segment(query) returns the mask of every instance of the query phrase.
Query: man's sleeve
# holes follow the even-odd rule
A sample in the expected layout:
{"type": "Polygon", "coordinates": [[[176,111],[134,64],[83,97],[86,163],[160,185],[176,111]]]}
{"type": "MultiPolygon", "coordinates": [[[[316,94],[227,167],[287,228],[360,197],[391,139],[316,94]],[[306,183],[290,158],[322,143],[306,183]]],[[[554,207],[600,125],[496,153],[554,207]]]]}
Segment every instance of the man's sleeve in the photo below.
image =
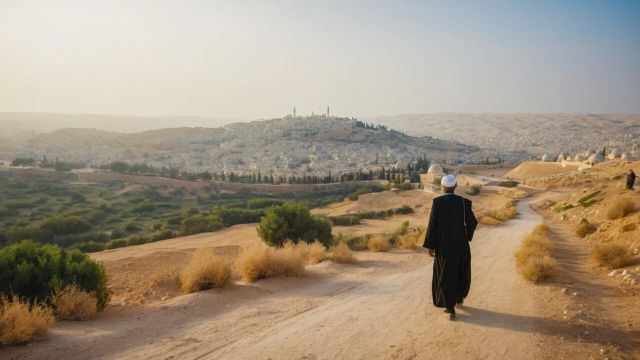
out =
{"type": "Polygon", "coordinates": [[[466,212],[466,224],[468,239],[468,241],[471,241],[473,237],[475,229],[476,229],[478,222],[472,209],[472,201],[470,200],[465,200],[469,203],[465,210],[466,212]]]}
{"type": "Polygon", "coordinates": [[[435,198],[432,204],[430,216],[424,243],[423,247],[431,249],[436,249],[436,238],[437,232],[436,228],[437,222],[437,208],[435,198]]]}

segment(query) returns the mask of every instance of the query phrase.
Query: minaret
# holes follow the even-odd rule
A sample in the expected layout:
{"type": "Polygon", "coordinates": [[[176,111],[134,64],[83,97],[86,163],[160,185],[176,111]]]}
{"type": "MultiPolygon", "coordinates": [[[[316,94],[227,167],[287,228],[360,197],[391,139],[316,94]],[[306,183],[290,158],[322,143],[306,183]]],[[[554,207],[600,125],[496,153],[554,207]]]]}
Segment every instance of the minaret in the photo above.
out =
{"type": "Polygon", "coordinates": [[[293,116],[295,119],[296,115],[296,108],[294,105],[293,112],[293,116]]]}
{"type": "Polygon", "coordinates": [[[330,116],[330,110],[329,105],[327,108],[326,117],[329,118],[330,116]]]}

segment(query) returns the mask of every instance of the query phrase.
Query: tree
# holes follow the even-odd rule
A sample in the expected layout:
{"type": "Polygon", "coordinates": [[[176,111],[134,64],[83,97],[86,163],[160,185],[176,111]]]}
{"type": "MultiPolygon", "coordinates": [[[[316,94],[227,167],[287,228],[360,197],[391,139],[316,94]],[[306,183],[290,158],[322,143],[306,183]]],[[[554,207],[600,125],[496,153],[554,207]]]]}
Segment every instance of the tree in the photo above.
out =
{"type": "Polygon", "coordinates": [[[268,208],[257,229],[258,234],[264,242],[271,246],[282,247],[287,240],[297,243],[302,240],[308,243],[317,241],[328,247],[332,242],[333,238],[331,232],[331,222],[325,218],[311,215],[310,211],[304,204],[294,201],[290,201],[279,205],[272,206],[268,208]]]}

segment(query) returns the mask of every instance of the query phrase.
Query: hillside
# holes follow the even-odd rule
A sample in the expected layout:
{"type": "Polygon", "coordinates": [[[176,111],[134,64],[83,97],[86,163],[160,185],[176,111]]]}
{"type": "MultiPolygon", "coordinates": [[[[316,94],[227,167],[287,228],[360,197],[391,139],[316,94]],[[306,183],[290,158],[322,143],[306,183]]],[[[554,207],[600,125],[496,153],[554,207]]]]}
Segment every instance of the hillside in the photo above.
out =
{"type": "Polygon", "coordinates": [[[246,123],[237,123],[217,128],[176,128],[156,130],[128,134],[89,129],[63,129],[41,134],[35,134],[29,138],[9,146],[8,156],[34,156],[40,158],[45,155],[49,158],[98,165],[116,161],[123,161],[131,163],[144,163],[157,167],[172,167],[190,171],[258,172],[280,174],[326,174],[330,171],[337,172],[391,166],[397,161],[415,159],[425,155],[434,160],[455,159],[467,154],[472,154],[478,149],[454,142],[425,137],[414,137],[384,129],[374,129],[358,126],[355,120],[343,118],[328,118],[318,116],[310,118],[293,117],[246,123]]]}
{"type": "Polygon", "coordinates": [[[640,115],[592,114],[493,114],[489,113],[469,114],[446,114],[419,114],[373,117],[365,120],[388,125],[413,135],[427,134],[440,138],[477,146],[484,149],[507,153],[521,151],[537,156],[548,152],[557,154],[562,151],[567,151],[572,155],[587,148],[598,149],[608,146],[625,148],[640,144],[640,115]]]}

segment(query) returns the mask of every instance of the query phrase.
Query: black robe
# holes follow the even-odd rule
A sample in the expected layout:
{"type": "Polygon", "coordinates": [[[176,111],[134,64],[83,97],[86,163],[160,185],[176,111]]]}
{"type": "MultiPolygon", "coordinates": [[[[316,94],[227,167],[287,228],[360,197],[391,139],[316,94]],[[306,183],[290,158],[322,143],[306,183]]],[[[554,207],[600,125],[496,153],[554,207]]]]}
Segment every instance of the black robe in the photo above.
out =
{"type": "Polygon", "coordinates": [[[434,199],[431,211],[424,247],[435,250],[435,256],[433,269],[432,290],[433,303],[437,307],[451,308],[467,296],[470,288],[471,276],[471,257],[469,243],[472,239],[477,223],[476,218],[472,210],[472,201],[453,194],[446,194],[434,199]]]}

